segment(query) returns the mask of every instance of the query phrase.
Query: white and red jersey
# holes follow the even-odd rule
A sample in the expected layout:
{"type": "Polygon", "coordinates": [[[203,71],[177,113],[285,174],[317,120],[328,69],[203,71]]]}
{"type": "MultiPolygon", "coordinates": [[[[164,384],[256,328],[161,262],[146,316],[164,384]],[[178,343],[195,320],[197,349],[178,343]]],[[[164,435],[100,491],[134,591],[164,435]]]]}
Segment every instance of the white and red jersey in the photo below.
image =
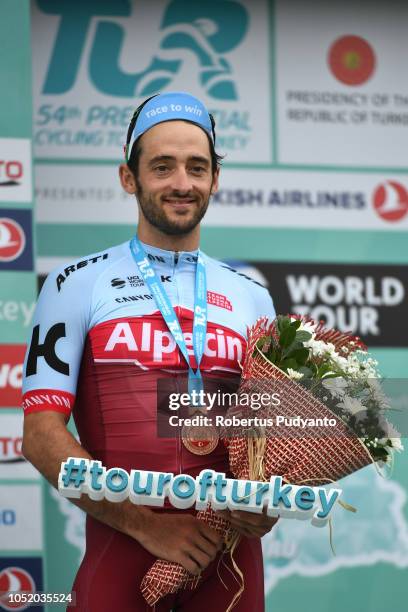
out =
{"type": "MultiPolygon", "coordinates": [[[[165,446],[176,444],[176,440],[156,440],[156,387],[158,378],[185,376],[187,365],[132,257],[128,242],[102,252],[86,257],[51,273],[43,286],[34,316],[32,336],[24,364],[23,407],[26,414],[37,411],[56,410],[68,416],[74,406],[74,418],[83,444],[94,457],[102,459],[104,464],[141,469],[180,470],[185,462],[179,460],[159,464],[166,454],[165,446]]],[[[245,349],[247,328],[263,315],[274,318],[275,314],[271,298],[266,289],[228,266],[203,254],[206,269],[208,309],[206,343],[200,368],[204,376],[238,377],[245,349]]],[[[171,252],[143,244],[144,249],[174,307],[183,331],[192,367],[196,367],[192,344],[194,293],[197,252],[171,252]]]]}

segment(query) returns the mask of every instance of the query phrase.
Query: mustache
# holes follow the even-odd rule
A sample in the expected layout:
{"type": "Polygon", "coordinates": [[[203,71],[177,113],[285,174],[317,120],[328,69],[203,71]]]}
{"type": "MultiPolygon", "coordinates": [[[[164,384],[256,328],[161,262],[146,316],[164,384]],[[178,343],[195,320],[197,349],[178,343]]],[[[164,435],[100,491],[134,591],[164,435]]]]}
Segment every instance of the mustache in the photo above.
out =
{"type": "Polygon", "coordinates": [[[197,194],[193,191],[190,190],[185,192],[176,190],[174,190],[170,192],[162,195],[162,199],[192,199],[196,200],[197,198],[197,194]]]}

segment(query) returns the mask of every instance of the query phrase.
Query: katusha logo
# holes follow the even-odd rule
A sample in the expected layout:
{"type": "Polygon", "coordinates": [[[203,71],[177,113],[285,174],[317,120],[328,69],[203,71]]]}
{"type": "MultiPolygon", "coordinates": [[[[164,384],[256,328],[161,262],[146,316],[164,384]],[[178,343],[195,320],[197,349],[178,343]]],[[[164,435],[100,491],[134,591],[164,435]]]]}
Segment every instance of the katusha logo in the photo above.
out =
{"type": "MultiPolygon", "coordinates": [[[[34,593],[36,592],[36,585],[31,575],[27,571],[20,567],[15,566],[11,566],[3,569],[0,573],[0,592],[10,592],[17,593],[21,592],[34,593]]],[[[12,602],[8,601],[8,596],[4,594],[0,596],[0,607],[5,610],[10,611],[24,610],[31,606],[31,603],[12,602]]]]}
{"type": "Polygon", "coordinates": [[[20,224],[10,218],[4,217],[0,219],[0,262],[10,262],[16,260],[21,255],[25,248],[26,240],[24,231],[20,224]]]}
{"type": "Polygon", "coordinates": [[[351,86],[361,85],[370,79],[375,69],[376,63],[376,59],[373,48],[364,38],[353,35],[347,35],[339,38],[331,45],[328,55],[328,63],[332,73],[338,81],[351,86]]]}
{"type": "Polygon", "coordinates": [[[402,220],[408,213],[408,191],[405,186],[398,182],[389,180],[379,185],[375,190],[373,196],[373,207],[379,216],[386,221],[391,222],[397,222],[402,220]]]}
{"type": "Polygon", "coordinates": [[[0,159],[0,187],[6,187],[19,186],[23,178],[23,164],[18,160],[4,160],[0,159]]]}
{"type": "MultiPolygon", "coordinates": [[[[149,96],[169,87],[192,57],[197,61],[197,77],[206,94],[214,99],[227,100],[237,100],[238,96],[228,53],[241,44],[246,35],[249,25],[248,11],[242,4],[233,0],[207,0],[203,2],[192,2],[188,0],[173,0],[166,4],[160,20],[158,46],[143,70],[133,73],[122,69],[123,53],[128,47],[129,38],[134,36],[134,32],[127,24],[132,16],[133,3],[108,0],[101,2],[55,2],[48,0],[38,0],[38,6],[45,14],[56,16],[60,22],[42,92],[47,95],[64,94],[74,87],[82,61],[88,62],[87,71],[96,89],[105,95],[122,97],[149,96]],[[66,62],[66,40],[70,41],[70,63],[66,62]]],[[[158,25],[147,22],[147,28],[154,30],[158,25]]]]}

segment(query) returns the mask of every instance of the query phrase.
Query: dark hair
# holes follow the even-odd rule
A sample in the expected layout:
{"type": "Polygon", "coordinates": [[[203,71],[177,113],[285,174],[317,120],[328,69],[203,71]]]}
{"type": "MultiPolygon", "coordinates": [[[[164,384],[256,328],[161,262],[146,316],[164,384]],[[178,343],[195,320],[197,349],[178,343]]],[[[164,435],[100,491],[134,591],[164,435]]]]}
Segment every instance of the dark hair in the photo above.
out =
{"type": "MultiPolygon", "coordinates": [[[[127,134],[125,149],[125,153],[128,166],[137,179],[138,177],[139,162],[142,150],[140,142],[140,137],[135,141],[129,154],[128,149],[131,137],[138,117],[142,109],[147,102],[159,94],[154,95],[145,100],[135,111],[130,122],[127,134]]],[[[216,137],[215,132],[215,121],[213,115],[209,113],[212,128],[212,132],[214,141],[210,138],[209,134],[206,133],[208,139],[210,151],[212,172],[214,174],[221,165],[222,156],[216,153],[215,148],[215,141],[216,137]]]]}

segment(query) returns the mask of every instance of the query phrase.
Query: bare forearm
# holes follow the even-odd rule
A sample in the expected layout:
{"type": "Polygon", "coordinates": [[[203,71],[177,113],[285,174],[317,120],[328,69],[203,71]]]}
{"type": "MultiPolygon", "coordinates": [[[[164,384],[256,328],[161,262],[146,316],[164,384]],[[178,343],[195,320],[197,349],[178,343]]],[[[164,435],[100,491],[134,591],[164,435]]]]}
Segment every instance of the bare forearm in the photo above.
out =
{"type": "MultiPolygon", "coordinates": [[[[42,424],[40,433],[37,427],[25,427],[23,447],[24,455],[54,487],[58,487],[58,479],[61,463],[70,456],[91,459],[90,455],[64,426],[57,426],[54,422],[42,424]]],[[[104,523],[137,539],[146,527],[146,522],[153,512],[147,508],[135,506],[128,501],[113,503],[106,500],[94,501],[84,495],[79,499],[71,501],[90,515],[104,523]]]]}
{"type": "MultiPolygon", "coordinates": [[[[195,574],[203,570],[214,557],[221,546],[220,536],[207,525],[188,514],[162,513],[158,515],[148,508],[134,505],[127,500],[120,503],[114,503],[104,500],[97,502],[84,495],[80,500],[71,500],[80,508],[98,520],[130,536],[136,540],[154,556],[182,564],[190,572],[195,574]]],[[[92,459],[88,452],[79,444],[66,428],[63,415],[49,411],[26,415],[24,423],[23,454],[46,478],[56,488],[61,464],[69,457],[92,459]]]]}

